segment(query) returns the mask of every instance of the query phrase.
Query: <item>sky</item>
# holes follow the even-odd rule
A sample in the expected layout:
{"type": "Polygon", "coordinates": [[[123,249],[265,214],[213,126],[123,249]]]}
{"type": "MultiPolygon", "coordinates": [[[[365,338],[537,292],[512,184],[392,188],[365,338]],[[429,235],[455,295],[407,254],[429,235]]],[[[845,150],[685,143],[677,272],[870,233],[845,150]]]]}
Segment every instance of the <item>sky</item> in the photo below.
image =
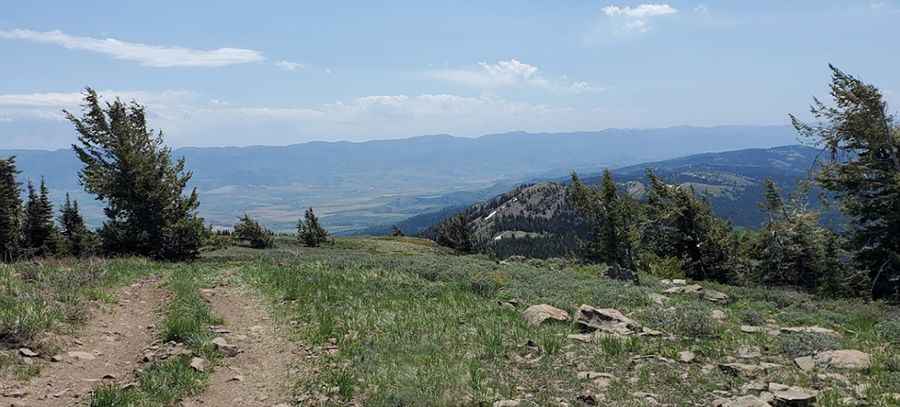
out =
{"type": "Polygon", "coordinates": [[[167,143],[177,146],[285,145],[313,141],[357,141],[443,134],[469,137],[510,131],[555,132],[651,127],[787,124],[787,113],[805,113],[813,96],[827,98],[828,62],[881,88],[889,102],[900,96],[900,0],[752,0],[644,2],[583,0],[399,1],[104,1],[5,1],[0,23],[0,148],[66,148],[77,136],[60,110],[78,111],[83,88],[90,86],[107,99],[135,100],[148,108],[151,126],[164,131],[167,143]]]}

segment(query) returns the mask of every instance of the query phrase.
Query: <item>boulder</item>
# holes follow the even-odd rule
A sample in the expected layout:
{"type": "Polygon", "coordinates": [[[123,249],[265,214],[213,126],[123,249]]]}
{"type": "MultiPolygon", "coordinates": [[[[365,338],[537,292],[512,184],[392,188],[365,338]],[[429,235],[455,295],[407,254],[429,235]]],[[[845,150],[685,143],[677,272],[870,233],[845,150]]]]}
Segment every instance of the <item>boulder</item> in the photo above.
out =
{"type": "Polygon", "coordinates": [[[81,351],[70,351],[69,353],[68,351],[68,356],[73,359],[79,360],[88,361],[96,359],[96,356],[92,353],[81,351]]]}
{"type": "Polygon", "coordinates": [[[228,343],[225,338],[221,337],[216,337],[211,341],[214,346],[216,350],[228,357],[233,357],[238,355],[239,351],[237,346],[228,343]]]}
{"type": "Polygon", "coordinates": [[[209,365],[209,362],[205,359],[198,357],[193,357],[190,362],[190,367],[196,371],[201,372],[205,372],[209,365]]]}
{"type": "Polygon", "coordinates": [[[635,321],[627,317],[619,311],[614,309],[600,309],[587,305],[581,305],[576,313],[575,322],[585,331],[599,331],[619,335],[630,335],[641,332],[641,325],[635,321]]]}
{"type": "Polygon", "coordinates": [[[795,365],[801,370],[805,372],[811,371],[815,369],[816,363],[814,358],[810,356],[805,356],[803,357],[799,357],[794,359],[795,365]]]}
{"type": "Polygon", "coordinates": [[[727,319],[727,316],[724,311],[716,309],[717,310],[713,310],[710,314],[710,318],[717,321],[723,321],[727,319]]]}
{"type": "Polygon", "coordinates": [[[527,308],[522,314],[524,319],[531,325],[535,326],[539,325],[548,319],[559,321],[568,321],[570,318],[569,314],[565,311],[547,304],[541,304],[539,305],[533,305],[527,308]]]}
{"type": "Polygon", "coordinates": [[[728,302],[730,298],[727,294],[713,290],[707,289],[703,291],[703,298],[707,300],[715,303],[724,304],[728,302]]]}
{"type": "Polygon", "coordinates": [[[23,347],[18,350],[20,354],[24,357],[32,358],[37,357],[40,355],[36,352],[35,352],[29,348],[25,348],[23,347]]]}
{"type": "Polygon", "coordinates": [[[817,392],[815,391],[798,387],[791,387],[775,383],[770,383],[769,387],[769,391],[773,396],[772,405],[780,407],[803,407],[815,405],[817,397],[817,392]]]}
{"type": "Polygon", "coordinates": [[[871,365],[871,356],[867,353],[856,350],[835,350],[817,353],[815,357],[815,362],[817,366],[826,367],[830,367],[839,369],[860,370],[868,369],[871,365]]]}
{"type": "Polygon", "coordinates": [[[668,294],[700,294],[704,291],[703,287],[699,285],[694,284],[692,285],[681,285],[672,287],[667,289],[662,292],[668,294]]]}

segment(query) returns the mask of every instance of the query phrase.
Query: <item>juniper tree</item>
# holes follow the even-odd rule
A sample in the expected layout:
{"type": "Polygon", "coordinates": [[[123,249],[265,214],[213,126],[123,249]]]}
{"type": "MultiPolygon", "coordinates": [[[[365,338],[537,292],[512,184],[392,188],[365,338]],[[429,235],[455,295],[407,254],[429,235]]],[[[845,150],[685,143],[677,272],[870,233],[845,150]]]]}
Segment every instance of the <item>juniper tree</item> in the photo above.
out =
{"type": "Polygon", "coordinates": [[[90,239],[90,233],[80,212],[78,202],[71,200],[68,192],[63,206],[61,209],[58,221],[61,226],[61,234],[65,242],[66,250],[70,256],[81,257],[89,252],[88,243],[90,239]]]}
{"type": "Polygon", "coordinates": [[[328,235],[326,230],[320,225],[319,221],[312,208],[310,208],[305,212],[304,219],[298,220],[297,231],[298,239],[304,244],[309,247],[318,247],[327,240],[328,235]]]}
{"type": "Polygon", "coordinates": [[[875,298],[889,298],[900,299],[900,128],[890,113],[881,93],[876,87],[829,65],[832,73],[830,92],[834,104],[830,106],[815,98],[811,107],[814,123],[805,123],[791,114],[793,125],[800,134],[816,145],[823,147],[830,154],[817,176],[818,182],[839,199],[844,213],[850,219],[849,246],[855,252],[854,259],[859,266],[868,271],[871,283],[871,295],[875,298]]]}
{"type": "Polygon", "coordinates": [[[245,214],[239,220],[239,222],[234,226],[233,237],[239,241],[247,242],[253,248],[261,249],[274,247],[275,243],[274,237],[272,232],[264,227],[254,220],[249,215],[245,214]]]}
{"type": "Polygon", "coordinates": [[[16,167],[15,156],[0,160],[0,261],[10,261],[15,260],[19,253],[21,240],[21,215],[22,207],[20,187],[16,180],[16,176],[19,172],[16,167]]]}
{"type": "Polygon", "coordinates": [[[634,218],[627,197],[620,196],[611,174],[608,170],[604,170],[599,192],[583,184],[575,172],[571,173],[572,182],[569,196],[573,205],[580,214],[586,218],[593,228],[592,235],[586,246],[586,257],[590,260],[605,263],[609,268],[609,275],[614,278],[630,280],[636,280],[634,256],[634,252],[631,242],[631,234],[634,218]]]}
{"type": "Polygon", "coordinates": [[[732,280],[735,274],[729,263],[733,256],[735,244],[730,224],[714,215],[708,201],[696,195],[693,187],[667,185],[648,168],[647,175],[650,184],[646,209],[646,219],[641,227],[641,238],[642,246],[657,256],[681,258],[682,267],[687,277],[698,280],[713,280],[724,282],[732,280]]]}
{"type": "Polygon", "coordinates": [[[34,256],[43,256],[54,254],[56,250],[56,231],[53,218],[53,209],[45,182],[42,178],[38,192],[30,180],[27,185],[28,198],[25,208],[23,230],[24,247],[34,256]]]}
{"type": "Polygon", "coordinates": [[[99,231],[104,250],[110,254],[136,254],[171,260],[191,259],[198,256],[203,232],[202,219],[197,215],[198,197],[195,189],[189,194],[184,193],[192,174],[185,170],[185,159],[172,160],[172,150],[164,144],[162,131],[156,132],[147,125],[145,107],[135,102],[125,103],[119,100],[102,105],[95,91],[87,87],[81,118],[66,111],[67,117],[74,125],[79,135],[77,144],[72,146],[84,166],[79,174],[80,180],[86,191],[97,195],[97,199],[106,202],[104,210],[107,220],[99,231]]]}

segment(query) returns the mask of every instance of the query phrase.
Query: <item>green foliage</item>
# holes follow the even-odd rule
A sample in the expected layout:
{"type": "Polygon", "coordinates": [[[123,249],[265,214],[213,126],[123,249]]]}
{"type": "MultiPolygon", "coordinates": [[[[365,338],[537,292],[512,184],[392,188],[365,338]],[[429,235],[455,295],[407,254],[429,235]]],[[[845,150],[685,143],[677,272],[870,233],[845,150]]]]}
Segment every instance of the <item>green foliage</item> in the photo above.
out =
{"type": "Polygon", "coordinates": [[[241,242],[247,242],[252,248],[261,249],[274,247],[275,241],[273,233],[245,214],[234,227],[233,234],[234,238],[241,242]]]}
{"type": "Polygon", "coordinates": [[[7,262],[14,260],[18,257],[21,243],[21,217],[22,205],[19,185],[16,180],[16,176],[19,172],[16,167],[15,157],[11,157],[0,161],[0,260],[7,262]]]}
{"type": "Polygon", "coordinates": [[[900,299],[900,198],[900,128],[891,115],[880,91],[874,87],[830,65],[833,74],[830,89],[835,106],[829,106],[816,99],[811,108],[816,124],[806,124],[791,115],[795,128],[812,142],[825,148],[830,154],[830,160],[824,163],[817,179],[823,187],[836,195],[841,202],[843,211],[851,220],[849,244],[855,251],[855,261],[869,273],[872,297],[900,299]]]}
{"type": "Polygon", "coordinates": [[[692,188],[668,185],[655,175],[649,168],[646,173],[650,183],[646,208],[646,219],[640,229],[640,237],[643,249],[662,257],[679,257],[682,261],[682,267],[686,276],[696,280],[714,280],[722,282],[733,281],[735,276],[732,263],[735,251],[735,240],[730,224],[714,215],[707,201],[697,196],[692,188]]]}
{"type": "Polygon", "coordinates": [[[629,280],[638,280],[635,271],[634,251],[631,243],[633,231],[634,221],[633,206],[628,198],[620,195],[609,171],[604,170],[601,186],[599,191],[592,190],[582,183],[576,174],[572,173],[572,183],[570,193],[570,199],[577,210],[588,219],[589,223],[593,226],[593,233],[586,250],[586,257],[591,260],[604,263],[609,266],[608,275],[614,278],[629,280]]]}
{"type": "Polygon", "coordinates": [[[811,355],[821,351],[833,350],[842,348],[839,340],[833,336],[829,335],[809,332],[799,332],[782,335],[780,337],[783,352],[792,357],[797,357],[811,355]]]}
{"type": "Polygon", "coordinates": [[[65,203],[61,209],[58,221],[61,226],[61,234],[64,240],[62,251],[69,255],[76,257],[80,257],[93,255],[96,250],[95,235],[88,229],[80,212],[78,202],[71,200],[67,192],[65,203]]]}
{"type": "Polygon", "coordinates": [[[164,145],[162,132],[156,132],[147,126],[145,108],[134,101],[127,104],[117,100],[102,107],[95,91],[87,87],[84,98],[85,104],[80,118],[66,111],[67,119],[72,122],[79,134],[79,144],[72,146],[84,166],[79,176],[86,190],[106,202],[105,212],[108,219],[99,233],[107,254],[135,254],[170,260],[184,260],[196,258],[199,253],[200,238],[196,235],[203,229],[195,226],[202,222],[196,213],[199,203],[196,190],[185,197],[184,191],[193,174],[185,170],[185,159],[173,161],[170,148],[164,145]]]}
{"type": "Polygon", "coordinates": [[[469,221],[469,217],[464,213],[460,213],[449,218],[438,225],[436,235],[436,241],[439,245],[451,248],[463,253],[468,253],[475,250],[475,240],[473,231],[469,221]]]}
{"type": "Polygon", "coordinates": [[[302,220],[298,221],[297,230],[297,236],[299,241],[308,247],[317,247],[326,241],[327,241],[328,235],[327,231],[321,226],[312,208],[308,208],[302,220]]]}
{"type": "Polygon", "coordinates": [[[23,230],[23,238],[24,248],[29,256],[36,256],[41,257],[54,254],[58,251],[56,235],[57,231],[53,221],[53,211],[45,181],[42,178],[39,193],[29,180],[27,187],[28,199],[25,206],[23,230]]]}

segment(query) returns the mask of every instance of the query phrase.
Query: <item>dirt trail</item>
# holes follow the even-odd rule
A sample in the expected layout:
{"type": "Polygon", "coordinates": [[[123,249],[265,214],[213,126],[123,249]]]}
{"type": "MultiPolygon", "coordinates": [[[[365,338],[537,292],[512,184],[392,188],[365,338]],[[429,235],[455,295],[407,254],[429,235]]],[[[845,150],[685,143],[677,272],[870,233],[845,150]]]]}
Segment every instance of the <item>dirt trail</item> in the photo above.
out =
{"type": "Polygon", "coordinates": [[[279,333],[279,325],[272,321],[263,303],[257,297],[255,292],[232,284],[203,290],[202,295],[210,304],[215,315],[224,319],[225,323],[222,335],[229,343],[237,346],[241,351],[237,356],[224,359],[211,376],[209,386],[204,393],[191,400],[185,400],[183,406],[243,406],[252,407],[261,406],[270,407],[290,402],[290,375],[292,361],[302,360],[303,351],[279,333]]]}
{"type": "Polygon", "coordinates": [[[103,382],[123,382],[129,380],[144,349],[156,338],[154,327],[167,294],[161,287],[157,277],[143,280],[120,290],[117,297],[119,301],[109,310],[95,311],[93,316],[75,336],[63,338],[58,361],[52,362],[43,367],[41,374],[26,383],[10,383],[0,384],[0,394],[18,393],[17,397],[0,396],[0,406],[66,406],[80,403],[79,399],[86,399],[93,388],[103,382]]]}

